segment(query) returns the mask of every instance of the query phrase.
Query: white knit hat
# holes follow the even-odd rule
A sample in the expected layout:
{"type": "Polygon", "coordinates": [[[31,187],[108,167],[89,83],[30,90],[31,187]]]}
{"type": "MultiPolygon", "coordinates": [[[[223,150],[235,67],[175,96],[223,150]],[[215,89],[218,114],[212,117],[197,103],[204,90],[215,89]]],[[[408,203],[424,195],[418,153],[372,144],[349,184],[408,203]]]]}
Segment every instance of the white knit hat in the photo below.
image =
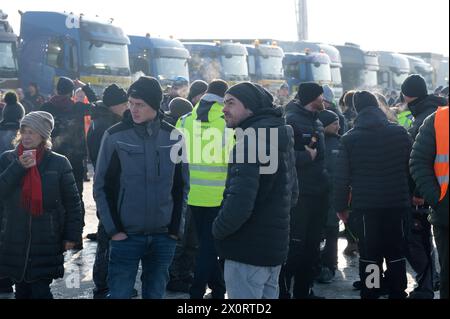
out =
{"type": "Polygon", "coordinates": [[[50,113],[42,111],[37,111],[35,112],[31,112],[26,115],[22,120],[20,125],[29,127],[34,130],[38,133],[45,139],[50,138],[52,131],[54,127],[54,118],[50,113]]]}

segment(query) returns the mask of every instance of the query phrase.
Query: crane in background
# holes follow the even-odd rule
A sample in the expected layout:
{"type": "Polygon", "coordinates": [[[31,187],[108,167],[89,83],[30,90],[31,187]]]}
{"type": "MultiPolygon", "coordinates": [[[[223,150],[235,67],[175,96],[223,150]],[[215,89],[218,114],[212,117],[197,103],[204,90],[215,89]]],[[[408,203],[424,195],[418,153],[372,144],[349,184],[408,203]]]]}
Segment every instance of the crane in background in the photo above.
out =
{"type": "Polygon", "coordinates": [[[307,4],[307,0],[295,0],[296,15],[297,25],[297,29],[298,41],[308,40],[308,19],[307,4]]]}

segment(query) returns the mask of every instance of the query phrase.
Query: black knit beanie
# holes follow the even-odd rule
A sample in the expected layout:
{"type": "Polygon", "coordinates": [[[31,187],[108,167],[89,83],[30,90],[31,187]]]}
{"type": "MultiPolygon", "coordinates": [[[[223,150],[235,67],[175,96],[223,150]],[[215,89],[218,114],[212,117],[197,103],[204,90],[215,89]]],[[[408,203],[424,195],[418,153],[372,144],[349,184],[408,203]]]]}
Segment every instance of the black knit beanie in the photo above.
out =
{"type": "Polygon", "coordinates": [[[213,80],[208,86],[207,91],[205,92],[209,93],[214,94],[218,96],[223,98],[225,95],[225,93],[228,89],[229,88],[227,83],[225,81],[221,80],[213,80]]]}
{"type": "Polygon", "coordinates": [[[426,97],[428,94],[427,86],[424,78],[420,75],[416,74],[412,74],[404,81],[401,87],[401,92],[402,92],[404,96],[421,98],[426,97]]]}
{"type": "Polygon", "coordinates": [[[18,102],[17,94],[13,92],[9,92],[5,94],[4,101],[6,104],[4,107],[2,112],[3,122],[20,122],[22,118],[23,118],[25,114],[25,110],[21,103],[18,102]]]}
{"type": "Polygon", "coordinates": [[[64,77],[60,77],[57,84],[57,94],[60,95],[68,95],[73,93],[75,87],[74,83],[70,78],[64,77]]]}
{"type": "Polygon", "coordinates": [[[251,110],[255,114],[261,110],[267,108],[274,108],[273,101],[273,96],[265,89],[259,85],[248,82],[242,82],[235,85],[228,89],[226,93],[236,97],[239,101],[243,103],[244,107],[251,110]]]}
{"type": "Polygon", "coordinates": [[[103,93],[103,99],[102,99],[105,106],[109,107],[119,105],[124,103],[128,101],[127,92],[122,88],[121,88],[115,84],[112,84],[105,89],[103,93]]]}
{"type": "Polygon", "coordinates": [[[296,98],[301,102],[302,106],[305,106],[309,104],[319,97],[320,95],[324,93],[322,86],[316,83],[312,82],[308,82],[300,84],[297,94],[296,98]]]}
{"type": "Polygon", "coordinates": [[[335,121],[339,121],[339,118],[337,114],[332,111],[328,110],[324,110],[319,113],[319,119],[323,125],[323,127],[326,127],[331,124],[335,122],[335,121]]]}
{"type": "Polygon", "coordinates": [[[187,99],[192,102],[192,99],[197,96],[206,92],[208,88],[208,84],[204,81],[200,80],[195,80],[197,81],[192,82],[187,99]]]}
{"type": "Polygon", "coordinates": [[[128,90],[128,96],[134,98],[141,99],[152,108],[157,111],[159,111],[161,102],[163,97],[162,89],[157,79],[151,77],[143,76],[133,83],[128,90]]]}
{"type": "Polygon", "coordinates": [[[364,108],[372,106],[373,107],[379,107],[378,99],[377,99],[375,95],[367,91],[357,91],[353,96],[353,103],[357,112],[361,112],[364,108]]]}

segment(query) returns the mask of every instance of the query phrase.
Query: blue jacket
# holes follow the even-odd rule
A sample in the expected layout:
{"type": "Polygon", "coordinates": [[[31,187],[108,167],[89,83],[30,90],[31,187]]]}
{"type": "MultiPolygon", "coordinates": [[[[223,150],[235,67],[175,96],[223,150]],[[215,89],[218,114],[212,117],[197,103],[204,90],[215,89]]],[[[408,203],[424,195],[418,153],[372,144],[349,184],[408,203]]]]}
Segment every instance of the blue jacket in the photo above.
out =
{"type": "Polygon", "coordinates": [[[185,144],[179,133],[176,140],[170,139],[172,130],[178,131],[159,117],[155,120],[145,125],[137,125],[133,123],[130,112],[126,111],[122,121],[105,132],[100,149],[97,161],[94,183],[94,196],[101,221],[110,237],[122,231],[128,234],[150,234],[167,233],[179,237],[183,228],[183,213],[186,206],[189,187],[189,172],[187,162],[174,163],[171,159],[171,152],[178,147],[180,151],[174,151],[180,157],[185,144]]]}

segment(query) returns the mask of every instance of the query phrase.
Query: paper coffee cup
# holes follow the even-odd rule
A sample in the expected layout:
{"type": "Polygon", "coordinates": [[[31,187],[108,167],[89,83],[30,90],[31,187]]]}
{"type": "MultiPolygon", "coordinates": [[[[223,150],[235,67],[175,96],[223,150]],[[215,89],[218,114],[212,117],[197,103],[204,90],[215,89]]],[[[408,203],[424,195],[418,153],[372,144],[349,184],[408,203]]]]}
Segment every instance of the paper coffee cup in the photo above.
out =
{"type": "Polygon", "coordinates": [[[33,166],[36,165],[36,150],[34,149],[32,150],[25,150],[23,151],[23,155],[31,156],[33,158],[34,162],[33,166]]]}

